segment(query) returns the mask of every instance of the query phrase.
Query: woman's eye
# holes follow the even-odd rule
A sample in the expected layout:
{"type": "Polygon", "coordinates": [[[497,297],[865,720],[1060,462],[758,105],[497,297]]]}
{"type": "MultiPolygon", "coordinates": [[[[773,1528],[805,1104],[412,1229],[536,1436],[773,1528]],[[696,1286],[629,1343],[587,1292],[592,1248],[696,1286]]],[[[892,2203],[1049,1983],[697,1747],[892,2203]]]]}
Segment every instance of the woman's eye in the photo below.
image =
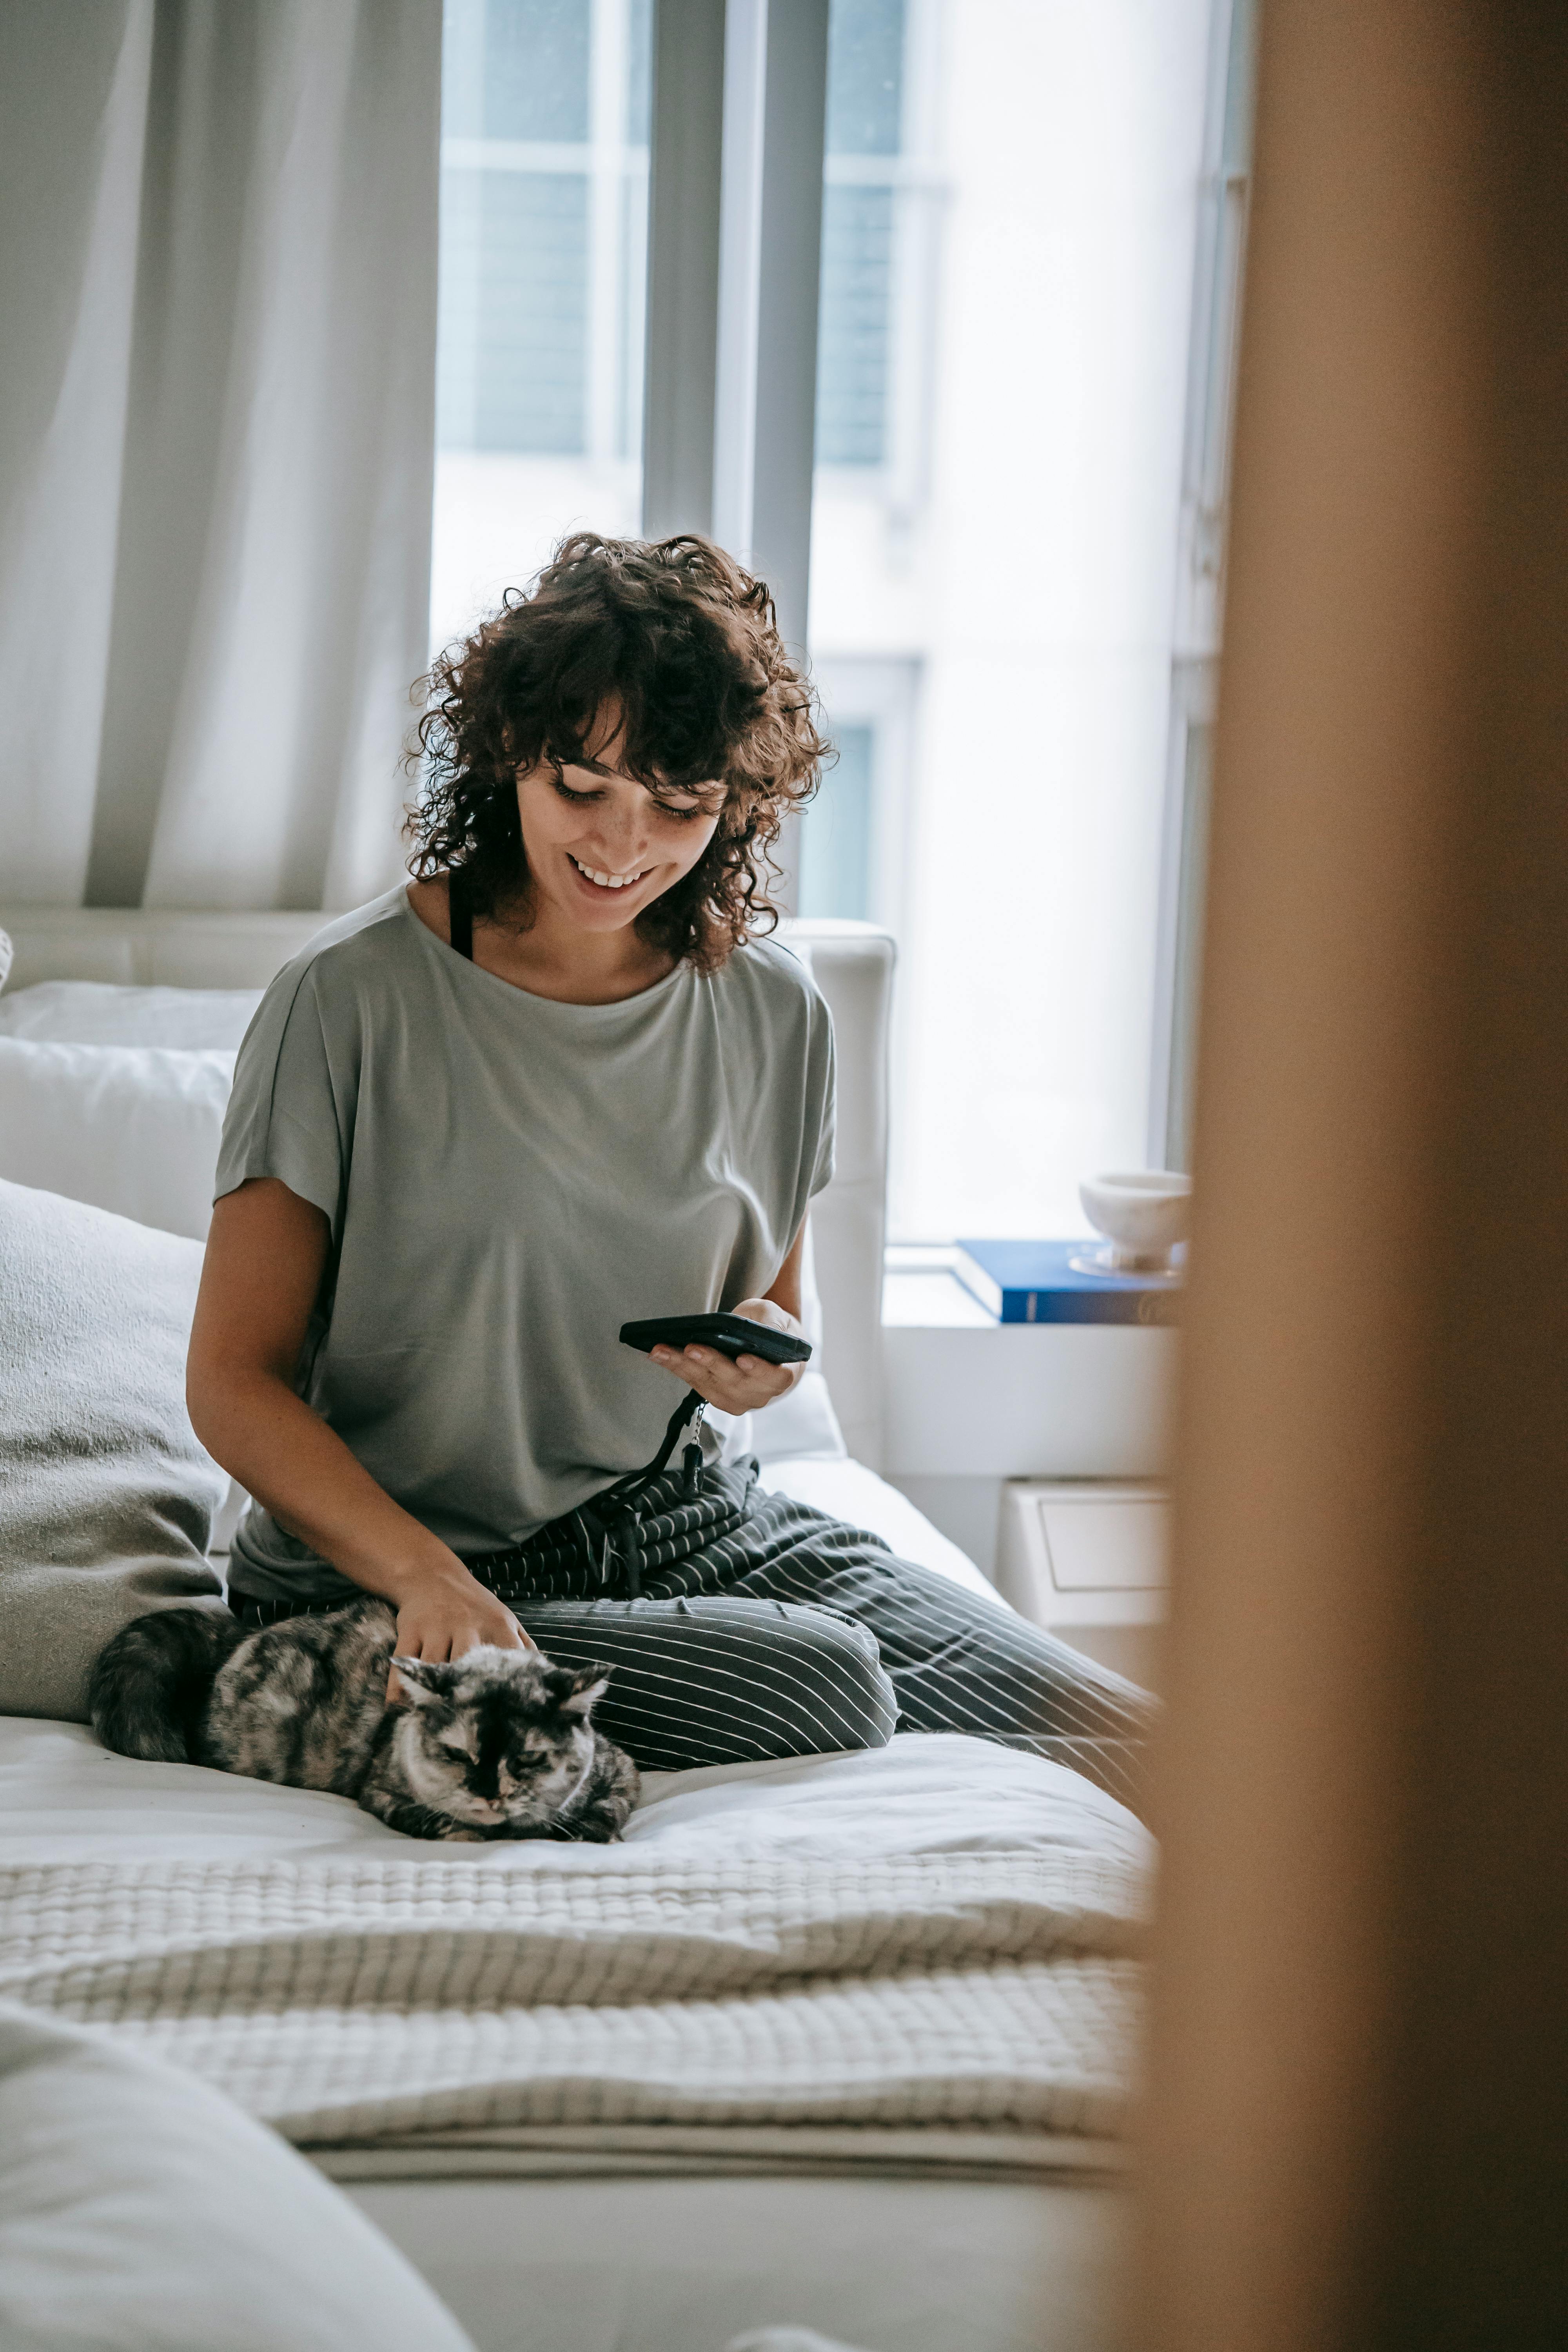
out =
{"type": "Polygon", "coordinates": [[[562,798],[569,803],[578,804],[591,803],[599,796],[595,791],[575,791],[563,781],[558,779],[554,782],[554,788],[562,798]]]}

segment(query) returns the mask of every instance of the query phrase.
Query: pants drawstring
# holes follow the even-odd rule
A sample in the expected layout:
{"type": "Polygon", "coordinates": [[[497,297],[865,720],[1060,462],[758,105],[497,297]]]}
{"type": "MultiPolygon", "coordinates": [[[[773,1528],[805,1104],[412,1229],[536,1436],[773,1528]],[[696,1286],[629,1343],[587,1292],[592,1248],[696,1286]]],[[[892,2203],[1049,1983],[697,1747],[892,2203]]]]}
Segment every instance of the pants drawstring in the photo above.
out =
{"type": "Polygon", "coordinates": [[[691,1389],[672,1415],[658,1454],[643,1469],[628,1475],[584,1504],[574,1517],[574,1532],[591,1572],[596,1566],[600,1583],[608,1591],[612,1579],[612,1563],[617,1553],[624,1564],[626,1597],[640,1599],[642,1554],[637,1509],[647,1491],[666,1469],[680,1436],[689,1424],[691,1438],[682,1455],[684,1497],[690,1500],[698,1495],[702,1459],[700,1433],[707,1401],[691,1389]],[[603,1530],[598,1560],[595,1560],[587,1528],[590,1520],[603,1530]]]}
{"type": "MultiPolygon", "coordinates": [[[[628,1598],[640,1598],[643,1559],[642,1511],[655,1485],[665,1473],[683,1432],[690,1431],[681,1458],[679,1496],[687,1503],[700,1501],[703,1458],[700,1436],[706,1403],[698,1391],[689,1390],[669,1420],[658,1454],[646,1466],[626,1475],[536,1533],[576,1554],[591,1584],[597,1583],[604,1597],[610,1597],[617,1555],[624,1563],[628,1598]]],[[[486,1581],[504,1564],[521,1570],[536,1545],[533,1537],[510,1551],[470,1558],[468,1565],[486,1581]]]]}
{"type": "MultiPolygon", "coordinates": [[[[707,1402],[694,1390],[690,1389],[670,1419],[658,1452],[650,1463],[638,1471],[627,1475],[591,1500],[595,1508],[616,1508],[637,1496],[664,1472],[681,1435],[689,1423],[693,1441],[698,1441],[707,1402]]],[[[699,1442],[688,1446],[684,1459],[689,1477],[692,1475],[692,1454],[700,1467],[700,1446],[699,1442]]]]}

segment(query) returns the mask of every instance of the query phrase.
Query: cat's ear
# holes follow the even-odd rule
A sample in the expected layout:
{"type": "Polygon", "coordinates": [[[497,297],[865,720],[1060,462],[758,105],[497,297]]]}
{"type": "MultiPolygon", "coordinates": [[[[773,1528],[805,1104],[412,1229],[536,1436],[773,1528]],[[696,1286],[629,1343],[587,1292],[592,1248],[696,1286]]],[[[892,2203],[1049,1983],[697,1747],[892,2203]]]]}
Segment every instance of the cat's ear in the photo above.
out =
{"type": "Polygon", "coordinates": [[[442,1666],[418,1658],[395,1656],[391,1662],[398,1675],[402,1695],[415,1706],[424,1706],[445,1695],[441,1683],[442,1666]]]}
{"type": "Polygon", "coordinates": [[[586,1717],[594,1706],[605,1691],[613,1667],[594,1663],[571,1675],[567,1691],[557,1702],[562,1712],[586,1717]]]}

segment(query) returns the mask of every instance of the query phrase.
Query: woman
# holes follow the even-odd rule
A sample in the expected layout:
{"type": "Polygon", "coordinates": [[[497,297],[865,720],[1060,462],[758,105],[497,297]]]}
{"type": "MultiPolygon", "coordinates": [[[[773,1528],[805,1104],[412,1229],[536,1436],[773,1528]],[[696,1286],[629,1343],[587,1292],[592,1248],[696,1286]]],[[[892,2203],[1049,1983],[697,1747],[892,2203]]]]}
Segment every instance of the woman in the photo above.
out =
{"type": "Polygon", "coordinates": [[[761,864],[826,751],[762,584],[695,537],[648,546],[583,534],[434,670],[412,882],[325,929],[273,982],[240,1051],[190,1353],[189,1408],[202,1440],[256,1498],[231,1550],[230,1605],[247,1625],[377,1592],[397,1610],[399,1654],[433,1658],[535,1642],[565,1664],[607,1659],[617,1670],[596,1719],[646,1767],[659,1769],[882,1744],[894,1728],[972,1731],[1060,1758],[1128,1795],[1147,1702],[1046,1635],[824,1515],[758,1490],[754,1460],[724,1463],[713,1431],[638,1481],[682,1384],[730,1415],[765,1410],[799,1371],[700,1347],[648,1360],[617,1342],[622,1321],[721,1308],[795,1332],[807,1204],[832,1175],[833,1045],[827,1010],[795,958],[766,938],[761,864]]]}

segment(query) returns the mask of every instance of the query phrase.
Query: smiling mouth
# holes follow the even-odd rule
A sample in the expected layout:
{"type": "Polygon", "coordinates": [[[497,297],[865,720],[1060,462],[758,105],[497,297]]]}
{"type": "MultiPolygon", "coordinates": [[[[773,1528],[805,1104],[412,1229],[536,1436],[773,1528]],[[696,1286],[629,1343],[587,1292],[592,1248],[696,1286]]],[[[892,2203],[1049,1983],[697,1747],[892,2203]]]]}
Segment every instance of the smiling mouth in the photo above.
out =
{"type": "Polygon", "coordinates": [[[571,853],[567,853],[570,861],[582,879],[594,887],[609,895],[631,887],[645,877],[649,868],[640,869],[623,876],[614,876],[602,869],[590,869],[571,853]]]}

